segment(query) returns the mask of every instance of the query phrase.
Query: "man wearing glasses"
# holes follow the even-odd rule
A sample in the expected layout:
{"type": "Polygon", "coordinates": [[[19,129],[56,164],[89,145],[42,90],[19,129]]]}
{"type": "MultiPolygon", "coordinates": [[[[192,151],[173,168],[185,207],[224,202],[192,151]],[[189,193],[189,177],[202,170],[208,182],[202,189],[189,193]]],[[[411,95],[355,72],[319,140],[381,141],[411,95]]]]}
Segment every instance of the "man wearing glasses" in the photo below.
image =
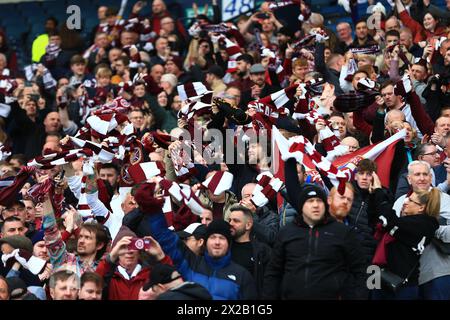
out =
{"type": "Polygon", "coordinates": [[[2,220],[6,220],[8,218],[12,216],[16,216],[20,218],[23,221],[27,220],[26,219],[26,210],[25,205],[23,202],[19,201],[15,201],[1,211],[2,219],[2,220]]]}
{"type": "MultiPolygon", "coordinates": [[[[415,159],[428,163],[432,170],[430,171],[431,179],[431,186],[435,186],[445,193],[449,191],[449,185],[447,181],[447,172],[445,168],[441,163],[440,153],[437,149],[436,145],[429,143],[419,145],[416,149],[415,154],[415,159]]],[[[411,174],[408,172],[400,176],[395,195],[396,200],[403,195],[407,194],[411,187],[408,181],[412,179],[407,177],[411,174]]]]}

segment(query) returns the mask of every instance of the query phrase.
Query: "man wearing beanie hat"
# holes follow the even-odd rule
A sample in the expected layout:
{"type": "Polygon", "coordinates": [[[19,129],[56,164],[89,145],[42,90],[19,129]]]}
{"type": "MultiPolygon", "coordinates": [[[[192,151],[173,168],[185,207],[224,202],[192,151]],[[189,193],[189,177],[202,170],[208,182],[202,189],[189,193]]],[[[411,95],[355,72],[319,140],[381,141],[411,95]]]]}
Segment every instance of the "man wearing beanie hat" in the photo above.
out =
{"type": "Polygon", "coordinates": [[[33,255],[37,257],[48,261],[49,259],[47,248],[45,244],[44,236],[44,232],[45,231],[41,230],[37,232],[36,232],[31,240],[33,245],[33,255]]]}
{"type": "Polygon", "coordinates": [[[107,296],[107,300],[137,300],[140,289],[147,281],[151,275],[151,269],[140,263],[140,251],[144,251],[161,263],[168,264],[172,264],[170,258],[166,256],[157,242],[151,236],[144,239],[137,238],[135,233],[125,226],[122,226],[116,236],[113,242],[111,251],[108,256],[101,261],[95,271],[104,278],[105,285],[107,296]],[[136,249],[139,247],[138,242],[144,240],[150,243],[150,248],[136,249]]]}
{"type": "Polygon", "coordinates": [[[170,55],[167,60],[165,64],[165,73],[169,73],[173,74],[177,77],[178,81],[178,84],[183,84],[194,81],[193,80],[191,75],[189,72],[185,72],[183,68],[183,61],[181,57],[179,56],[174,55],[170,55]]]}
{"type": "Polygon", "coordinates": [[[250,273],[244,268],[236,263],[232,262],[230,249],[232,236],[229,223],[221,219],[213,220],[208,226],[206,230],[206,246],[204,255],[198,256],[188,248],[176,233],[169,229],[164,214],[160,211],[155,214],[148,214],[141,220],[146,227],[141,226],[137,229],[145,229],[150,231],[152,235],[160,244],[164,252],[172,258],[175,266],[182,276],[184,280],[195,282],[208,289],[214,300],[241,300],[256,299],[257,297],[255,282],[250,273]]]}
{"type": "Polygon", "coordinates": [[[323,189],[317,186],[309,184],[300,186],[297,175],[296,160],[292,158],[285,162],[286,189],[292,206],[297,209],[298,215],[294,221],[286,225],[279,233],[277,243],[273,249],[271,259],[266,267],[263,297],[269,299],[368,299],[368,294],[366,283],[366,263],[362,248],[354,233],[348,226],[338,222],[329,215],[326,195],[323,189]]]}
{"type": "Polygon", "coordinates": [[[216,96],[223,93],[227,88],[227,87],[222,79],[224,77],[224,73],[222,68],[217,65],[213,65],[207,70],[206,75],[206,81],[213,91],[214,92],[214,96],[216,96]]]}

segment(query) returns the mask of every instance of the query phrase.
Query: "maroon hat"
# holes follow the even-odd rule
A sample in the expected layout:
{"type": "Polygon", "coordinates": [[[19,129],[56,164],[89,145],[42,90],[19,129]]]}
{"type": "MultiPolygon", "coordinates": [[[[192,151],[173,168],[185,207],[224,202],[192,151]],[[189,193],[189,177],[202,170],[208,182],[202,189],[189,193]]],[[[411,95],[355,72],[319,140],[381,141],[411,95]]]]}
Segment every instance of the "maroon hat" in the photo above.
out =
{"type": "Polygon", "coordinates": [[[122,225],[114,239],[112,244],[110,248],[114,248],[116,245],[123,237],[128,236],[135,238],[137,237],[135,233],[126,226],[124,225],[122,225]]]}
{"type": "Polygon", "coordinates": [[[181,57],[180,56],[172,55],[168,57],[167,61],[173,61],[174,64],[181,70],[183,70],[183,61],[181,57]]]}
{"type": "Polygon", "coordinates": [[[164,203],[164,199],[158,199],[154,197],[154,192],[156,188],[156,183],[144,183],[139,186],[135,192],[134,197],[135,200],[139,206],[141,210],[145,213],[157,213],[161,211],[164,203]]]}

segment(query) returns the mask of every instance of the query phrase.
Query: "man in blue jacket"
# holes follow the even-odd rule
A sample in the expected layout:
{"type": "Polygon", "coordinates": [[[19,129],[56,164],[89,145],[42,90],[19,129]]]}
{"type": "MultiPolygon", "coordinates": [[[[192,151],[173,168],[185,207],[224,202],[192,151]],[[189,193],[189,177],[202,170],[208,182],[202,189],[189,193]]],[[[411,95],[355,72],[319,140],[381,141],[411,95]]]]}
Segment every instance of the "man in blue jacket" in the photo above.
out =
{"type": "Polygon", "coordinates": [[[231,261],[230,245],[232,237],[229,223],[222,220],[215,220],[208,225],[206,237],[206,250],[203,256],[197,256],[181,241],[176,233],[168,229],[166,221],[161,209],[163,202],[155,196],[157,187],[155,183],[145,183],[138,187],[135,193],[135,200],[139,205],[139,209],[147,216],[143,219],[147,224],[152,236],[158,241],[166,254],[170,256],[181,275],[187,281],[195,282],[205,287],[210,293],[214,300],[245,300],[257,298],[256,285],[250,273],[244,268],[231,261]]]}

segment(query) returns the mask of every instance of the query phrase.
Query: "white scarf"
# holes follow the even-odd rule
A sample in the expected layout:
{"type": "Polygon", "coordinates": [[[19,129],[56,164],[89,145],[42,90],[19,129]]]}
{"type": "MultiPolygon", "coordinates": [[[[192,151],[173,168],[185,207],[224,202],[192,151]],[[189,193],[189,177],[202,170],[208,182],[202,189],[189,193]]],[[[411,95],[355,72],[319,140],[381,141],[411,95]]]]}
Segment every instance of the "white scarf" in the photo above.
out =
{"type": "Polygon", "coordinates": [[[126,280],[130,280],[136,276],[142,269],[142,266],[139,264],[137,264],[135,268],[131,274],[131,276],[127,273],[126,269],[121,266],[118,266],[117,270],[126,280]]]}

